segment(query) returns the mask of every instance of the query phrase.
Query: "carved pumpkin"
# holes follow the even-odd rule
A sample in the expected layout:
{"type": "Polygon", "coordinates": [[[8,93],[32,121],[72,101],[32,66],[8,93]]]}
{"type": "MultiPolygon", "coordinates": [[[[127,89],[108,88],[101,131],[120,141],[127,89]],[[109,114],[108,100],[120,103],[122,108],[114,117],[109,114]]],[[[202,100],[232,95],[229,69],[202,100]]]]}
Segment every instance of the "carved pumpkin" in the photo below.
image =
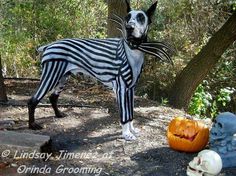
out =
{"type": "Polygon", "coordinates": [[[180,151],[189,152],[197,152],[201,150],[207,145],[209,138],[209,130],[207,126],[201,122],[200,121],[192,120],[180,117],[177,117],[172,120],[169,125],[167,132],[167,136],[169,144],[169,146],[173,149],[180,151]]]}

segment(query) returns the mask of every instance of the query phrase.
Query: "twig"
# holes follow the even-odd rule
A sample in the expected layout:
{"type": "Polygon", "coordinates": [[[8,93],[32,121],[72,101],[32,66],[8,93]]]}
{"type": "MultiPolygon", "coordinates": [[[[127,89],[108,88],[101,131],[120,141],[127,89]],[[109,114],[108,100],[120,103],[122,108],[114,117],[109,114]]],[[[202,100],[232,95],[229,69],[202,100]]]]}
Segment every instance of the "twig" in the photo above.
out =
{"type": "MultiPolygon", "coordinates": [[[[97,106],[83,105],[67,104],[58,104],[59,107],[73,107],[86,108],[99,109],[103,109],[105,108],[97,106]]],[[[0,105],[3,106],[7,106],[22,107],[27,107],[27,104],[16,103],[8,102],[0,102],[0,105]]],[[[39,104],[38,107],[51,107],[51,104],[39,104]]]]}
{"type": "Polygon", "coordinates": [[[23,80],[36,81],[40,81],[40,79],[38,78],[34,78],[20,77],[6,77],[3,79],[8,80],[23,80]]]}

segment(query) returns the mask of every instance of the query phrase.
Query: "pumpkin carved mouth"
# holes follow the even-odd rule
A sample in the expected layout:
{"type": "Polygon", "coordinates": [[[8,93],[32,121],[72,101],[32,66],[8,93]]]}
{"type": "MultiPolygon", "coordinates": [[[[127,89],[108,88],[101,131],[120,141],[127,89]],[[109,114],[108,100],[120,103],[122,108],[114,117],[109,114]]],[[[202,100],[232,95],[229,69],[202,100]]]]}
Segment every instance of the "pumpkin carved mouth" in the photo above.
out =
{"type": "Polygon", "coordinates": [[[184,135],[175,134],[173,135],[182,139],[185,139],[190,141],[194,141],[194,140],[198,134],[197,132],[196,134],[192,136],[188,136],[184,135]]]}

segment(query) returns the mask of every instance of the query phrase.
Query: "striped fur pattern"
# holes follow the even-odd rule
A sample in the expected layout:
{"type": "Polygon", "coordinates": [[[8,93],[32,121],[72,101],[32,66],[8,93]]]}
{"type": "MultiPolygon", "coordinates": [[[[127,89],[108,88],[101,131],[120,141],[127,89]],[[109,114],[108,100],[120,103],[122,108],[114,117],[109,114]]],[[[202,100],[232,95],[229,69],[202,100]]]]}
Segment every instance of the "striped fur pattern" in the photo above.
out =
{"type": "MultiPolygon", "coordinates": [[[[68,75],[73,74],[83,73],[97,79],[104,84],[113,89],[116,94],[120,113],[120,122],[123,124],[133,120],[134,92],[134,87],[139,77],[142,67],[143,60],[141,61],[141,65],[135,73],[132,68],[136,65],[130,64],[127,53],[129,49],[127,44],[122,39],[118,39],[68,39],[60,40],[45,46],[43,46],[38,49],[42,54],[42,72],[40,84],[34,96],[33,95],[34,102],[38,102],[50,91],[54,90],[53,94],[59,95],[63,88],[68,75]]],[[[131,56],[130,59],[134,59],[131,56]]]]}

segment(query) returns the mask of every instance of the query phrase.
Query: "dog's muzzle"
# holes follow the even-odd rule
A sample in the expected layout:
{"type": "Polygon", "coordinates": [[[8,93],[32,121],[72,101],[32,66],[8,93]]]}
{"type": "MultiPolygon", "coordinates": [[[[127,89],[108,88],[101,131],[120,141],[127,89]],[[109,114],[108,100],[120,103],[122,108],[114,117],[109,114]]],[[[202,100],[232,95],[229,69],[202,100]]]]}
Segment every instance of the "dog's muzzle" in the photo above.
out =
{"type": "Polygon", "coordinates": [[[130,38],[132,37],[132,34],[135,28],[135,24],[133,23],[129,23],[126,25],[127,37],[130,38]]]}
{"type": "Polygon", "coordinates": [[[133,23],[128,23],[126,26],[127,31],[128,30],[132,30],[133,31],[135,27],[135,24],[133,23]]]}

